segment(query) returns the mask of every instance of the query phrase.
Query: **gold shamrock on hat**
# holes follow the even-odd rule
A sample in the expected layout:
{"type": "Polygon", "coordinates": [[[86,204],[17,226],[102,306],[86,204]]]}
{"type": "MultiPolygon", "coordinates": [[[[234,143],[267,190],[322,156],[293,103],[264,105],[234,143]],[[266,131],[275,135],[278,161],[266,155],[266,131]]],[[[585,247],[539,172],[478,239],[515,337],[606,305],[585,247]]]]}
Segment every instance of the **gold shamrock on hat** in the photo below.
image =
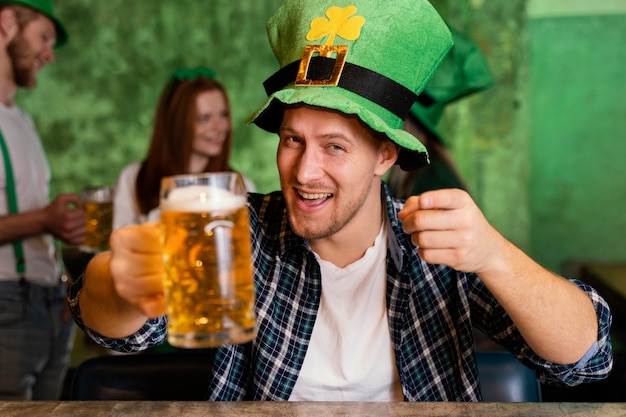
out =
{"type": "Polygon", "coordinates": [[[348,40],[356,40],[360,35],[360,31],[365,22],[365,18],[361,16],[356,16],[350,17],[357,12],[356,6],[349,6],[342,8],[334,6],[328,8],[325,14],[328,18],[320,17],[314,18],[310,24],[311,30],[306,34],[306,39],[311,41],[319,39],[325,36],[329,36],[325,43],[325,45],[332,45],[336,35],[348,40]]]}

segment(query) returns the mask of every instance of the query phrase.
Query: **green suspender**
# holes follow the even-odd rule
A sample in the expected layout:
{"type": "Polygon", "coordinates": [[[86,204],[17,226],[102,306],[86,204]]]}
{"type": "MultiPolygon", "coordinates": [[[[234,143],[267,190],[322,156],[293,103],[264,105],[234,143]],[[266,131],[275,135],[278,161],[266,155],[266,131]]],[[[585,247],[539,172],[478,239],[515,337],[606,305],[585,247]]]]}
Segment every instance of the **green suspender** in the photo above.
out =
{"type": "MultiPolygon", "coordinates": [[[[0,132],[0,147],[1,147],[5,166],[6,180],[7,196],[9,213],[14,214],[18,213],[18,204],[15,189],[15,185],[13,171],[11,161],[6,143],[1,131],[0,132]]],[[[16,265],[16,271],[22,278],[25,271],[25,261],[23,251],[22,240],[18,240],[13,242],[14,253],[16,265]]]]}

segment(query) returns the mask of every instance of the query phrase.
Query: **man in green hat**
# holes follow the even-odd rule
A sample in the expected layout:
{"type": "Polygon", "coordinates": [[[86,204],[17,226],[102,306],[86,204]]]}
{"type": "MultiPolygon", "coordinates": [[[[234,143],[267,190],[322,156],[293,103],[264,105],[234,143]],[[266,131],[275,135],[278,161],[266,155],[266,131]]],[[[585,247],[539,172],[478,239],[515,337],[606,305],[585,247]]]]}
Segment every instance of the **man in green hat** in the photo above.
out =
{"type": "Polygon", "coordinates": [[[85,234],[85,217],[76,195],[61,195],[49,202],[50,171],[38,133],[30,116],[21,110],[15,102],[17,88],[34,88],[39,70],[55,60],[54,47],[62,44],[68,39],[65,30],[55,15],[50,0],[1,0],[0,7],[0,148],[2,154],[0,165],[0,400],[53,400],[59,398],[68,366],[75,327],[66,308],[65,298],[66,289],[59,261],[60,255],[55,252],[55,237],[70,244],[83,242],[85,234]]]}
{"type": "MultiPolygon", "coordinates": [[[[606,302],[588,285],[559,277],[536,264],[491,227],[467,193],[460,190],[437,190],[405,201],[392,198],[381,177],[396,163],[407,170],[428,162],[423,144],[401,128],[407,113],[453,43],[448,28],[426,0],[287,0],[268,22],[268,35],[281,68],[264,83],[269,98],[249,119],[262,128],[278,134],[277,163],[282,191],[249,195],[258,334],[252,343],[217,347],[207,393],[210,400],[481,401],[472,336],[473,324],[512,352],[546,381],[573,385],[607,377],[613,362],[609,338],[610,312],[606,302]]],[[[71,288],[69,302],[76,322],[98,343],[119,351],[138,351],[165,340],[167,319],[162,279],[163,269],[157,224],[120,228],[111,237],[112,251],[98,255],[89,263],[84,280],[71,288]]]]}

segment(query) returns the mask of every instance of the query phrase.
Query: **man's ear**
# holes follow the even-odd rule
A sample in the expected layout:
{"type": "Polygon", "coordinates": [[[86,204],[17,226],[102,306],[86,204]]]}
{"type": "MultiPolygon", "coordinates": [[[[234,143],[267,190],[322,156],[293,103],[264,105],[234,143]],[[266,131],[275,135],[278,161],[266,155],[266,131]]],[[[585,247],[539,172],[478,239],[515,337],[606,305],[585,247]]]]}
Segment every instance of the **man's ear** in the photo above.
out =
{"type": "Polygon", "coordinates": [[[9,43],[19,32],[19,26],[17,21],[17,17],[14,10],[9,7],[4,7],[0,12],[0,35],[5,43],[9,43]]]}
{"type": "Polygon", "coordinates": [[[390,140],[386,139],[381,144],[381,158],[378,169],[376,170],[378,175],[382,175],[389,169],[394,165],[399,155],[400,150],[399,146],[390,140]]]}

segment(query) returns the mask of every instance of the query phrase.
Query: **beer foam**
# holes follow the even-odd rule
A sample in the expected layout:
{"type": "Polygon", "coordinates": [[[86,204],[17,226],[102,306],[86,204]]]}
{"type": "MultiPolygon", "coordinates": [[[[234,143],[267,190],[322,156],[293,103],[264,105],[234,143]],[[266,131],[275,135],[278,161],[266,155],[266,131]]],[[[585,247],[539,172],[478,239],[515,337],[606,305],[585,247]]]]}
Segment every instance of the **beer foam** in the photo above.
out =
{"type": "Polygon", "coordinates": [[[238,195],[226,190],[217,187],[198,185],[172,189],[166,200],[161,199],[161,211],[168,211],[191,212],[199,212],[213,210],[233,210],[245,206],[246,197],[242,195],[238,195]]]}

